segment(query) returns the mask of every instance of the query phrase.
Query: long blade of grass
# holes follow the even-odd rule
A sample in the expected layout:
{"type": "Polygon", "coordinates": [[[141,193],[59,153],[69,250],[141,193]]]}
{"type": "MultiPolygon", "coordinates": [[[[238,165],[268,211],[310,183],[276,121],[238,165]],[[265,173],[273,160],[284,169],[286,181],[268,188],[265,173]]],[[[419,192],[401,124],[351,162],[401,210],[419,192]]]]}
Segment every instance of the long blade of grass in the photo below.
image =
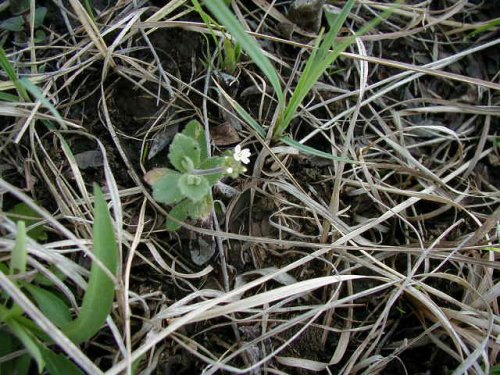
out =
{"type": "MultiPolygon", "coordinates": [[[[81,309],[78,317],[62,330],[73,342],[78,343],[86,341],[93,337],[101,328],[107,317],[111,311],[114,298],[114,282],[100,266],[93,263],[91,269],[88,286],[84,296],[81,309]]],[[[94,188],[95,202],[95,216],[93,230],[94,251],[95,255],[110,272],[115,275],[117,270],[118,248],[116,243],[112,221],[103,194],[99,187],[95,184],[94,188]]]]}
{"type": "Polygon", "coordinates": [[[353,5],[354,0],[350,0],[344,7],[341,13],[336,16],[326,13],[327,17],[330,21],[331,27],[321,43],[320,42],[317,54],[312,54],[306,64],[304,71],[290,100],[286,107],[282,120],[278,124],[275,129],[274,138],[279,138],[288,127],[295,116],[299,107],[314,85],[327,69],[351,44],[355,42],[356,38],[363,35],[388,18],[397,4],[387,9],[378,17],[372,20],[365,25],[357,32],[334,46],[332,52],[330,50],[334,44],[341,26],[345,21],[353,5]]]}
{"type": "Polygon", "coordinates": [[[62,117],[58,111],[55,107],[45,96],[39,87],[34,84],[26,78],[23,78],[18,81],[23,87],[23,88],[27,90],[49,110],[56,118],[63,128],[67,128],[62,117]]]}
{"type": "Polygon", "coordinates": [[[18,92],[19,96],[28,101],[30,100],[29,96],[27,93],[25,88],[20,84],[19,79],[14,69],[10,63],[8,59],[4,49],[0,46],[0,65],[14,85],[18,92]]]}
{"type": "Polygon", "coordinates": [[[325,12],[327,18],[329,22],[329,30],[322,41],[320,50],[318,52],[318,59],[321,61],[325,59],[329,53],[329,49],[334,45],[335,41],[339,34],[342,27],[350,13],[354,5],[355,0],[349,0],[342,9],[338,15],[334,15],[329,12],[325,12]]]}
{"type": "Polygon", "coordinates": [[[220,23],[226,27],[226,28],[246,52],[255,64],[259,67],[269,80],[275,91],[280,104],[284,104],[284,93],[281,86],[279,75],[270,61],[263,53],[260,46],[255,39],[248,35],[241,24],[228,8],[223,0],[209,0],[204,2],[205,6],[209,9],[220,23]]]}
{"type": "Polygon", "coordinates": [[[228,102],[245,122],[253,128],[261,137],[265,137],[266,132],[262,126],[253,118],[251,114],[246,111],[241,105],[228,95],[224,89],[215,81],[214,81],[220,92],[228,102]]]}
{"type": "MultiPolygon", "coordinates": [[[[307,62],[300,79],[290,101],[287,105],[282,120],[275,129],[275,136],[280,136],[289,125],[296,113],[298,108],[310,91],[314,85],[331,63],[326,64],[328,57],[331,48],[339,34],[341,28],[348,16],[354,4],[355,0],[349,0],[343,8],[340,14],[331,19],[330,28],[323,39],[320,33],[315,48],[307,62]]],[[[348,47],[354,40],[354,38],[346,44],[344,49],[348,47]]]]}
{"type": "Polygon", "coordinates": [[[0,92],[0,101],[12,102],[16,102],[19,101],[19,97],[11,94],[0,92]]]}
{"type": "Polygon", "coordinates": [[[290,138],[290,137],[285,136],[280,138],[281,141],[286,144],[293,147],[306,154],[307,154],[336,161],[339,161],[347,163],[355,164],[359,163],[357,161],[342,157],[339,157],[329,153],[321,151],[309,146],[304,145],[290,138]]]}
{"type": "Polygon", "coordinates": [[[21,342],[32,358],[36,361],[38,368],[39,373],[42,373],[45,366],[45,362],[41,352],[35,338],[20,324],[14,319],[9,319],[5,322],[11,331],[21,342]]]}

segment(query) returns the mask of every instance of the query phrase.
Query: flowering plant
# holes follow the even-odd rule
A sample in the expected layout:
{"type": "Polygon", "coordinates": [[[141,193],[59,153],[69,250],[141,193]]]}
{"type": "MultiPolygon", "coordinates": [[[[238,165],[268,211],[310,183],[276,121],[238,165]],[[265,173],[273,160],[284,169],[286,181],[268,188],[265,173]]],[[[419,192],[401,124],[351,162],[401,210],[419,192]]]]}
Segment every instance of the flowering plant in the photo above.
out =
{"type": "Polygon", "coordinates": [[[174,231],[180,228],[179,222],[183,222],[189,219],[203,219],[209,216],[213,203],[211,188],[225,176],[235,178],[247,170],[242,164],[249,164],[250,149],[241,149],[240,145],[235,147],[234,152],[228,150],[223,156],[209,157],[204,129],[198,121],[192,120],[181,133],[176,134],[170,146],[168,158],[174,169],[161,169],[161,176],[156,176],[153,185],[153,196],[156,201],[174,206],[169,213],[171,218],[167,218],[167,229],[174,231]],[[170,219],[174,218],[178,221],[170,219]]]}

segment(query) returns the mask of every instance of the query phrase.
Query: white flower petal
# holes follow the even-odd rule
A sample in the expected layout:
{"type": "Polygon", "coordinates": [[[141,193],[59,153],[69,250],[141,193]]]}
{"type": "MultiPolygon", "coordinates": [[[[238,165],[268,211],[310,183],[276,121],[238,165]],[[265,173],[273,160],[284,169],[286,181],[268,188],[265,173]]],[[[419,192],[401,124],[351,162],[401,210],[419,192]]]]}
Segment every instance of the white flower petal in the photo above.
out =
{"type": "Polygon", "coordinates": [[[248,164],[250,161],[249,156],[250,158],[251,153],[249,149],[247,148],[243,149],[242,150],[240,145],[238,145],[234,148],[234,152],[233,157],[236,161],[240,161],[245,164],[248,164]]]}
{"type": "Polygon", "coordinates": [[[240,159],[244,164],[248,164],[250,161],[249,157],[251,156],[251,153],[249,149],[247,148],[245,149],[243,149],[240,154],[240,159]]]}

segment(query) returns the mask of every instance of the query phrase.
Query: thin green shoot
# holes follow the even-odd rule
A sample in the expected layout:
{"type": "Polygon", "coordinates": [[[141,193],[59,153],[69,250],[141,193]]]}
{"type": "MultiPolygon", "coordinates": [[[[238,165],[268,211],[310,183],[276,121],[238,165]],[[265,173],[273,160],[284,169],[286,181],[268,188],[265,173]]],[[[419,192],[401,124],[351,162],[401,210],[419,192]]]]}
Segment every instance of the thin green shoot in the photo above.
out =
{"type": "Polygon", "coordinates": [[[279,75],[270,61],[264,54],[260,46],[255,39],[245,32],[241,24],[228,8],[224,0],[212,0],[203,2],[206,6],[214,15],[220,23],[226,27],[226,28],[246,52],[252,60],[263,72],[269,80],[275,91],[278,98],[278,102],[280,106],[284,105],[285,100],[285,96],[281,86],[281,81],[279,75]]]}
{"type": "Polygon", "coordinates": [[[471,38],[476,36],[480,34],[491,30],[495,28],[500,25],[500,18],[497,18],[477,28],[469,34],[467,38],[471,38]]]}
{"type": "Polygon", "coordinates": [[[27,329],[23,326],[15,319],[6,319],[5,323],[6,323],[10,330],[23,345],[28,352],[31,356],[36,361],[39,373],[41,374],[45,367],[45,361],[42,354],[40,349],[40,345],[37,341],[36,337],[27,329]]]}
{"type": "Polygon", "coordinates": [[[26,78],[21,78],[19,81],[23,88],[27,90],[49,110],[54,116],[58,121],[63,128],[67,128],[66,127],[64,120],[55,107],[44,95],[40,88],[34,84],[26,78]]]}
{"type": "Polygon", "coordinates": [[[83,0],[83,4],[89,16],[95,24],[95,22],[96,20],[94,6],[92,2],[92,0],[83,0]]]}
{"type": "MultiPolygon", "coordinates": [[[[223,48],[217,50],[219,63],[221,63],[224,70],[231,74],[235,72],[238,63],[240,59],[241,51],[241,46],[233,40],[226,38],[223,42],[223,48]]],[[[213,39],[216,44],[218,43],[218,38],[213,30],[214,26],[222,31],[222,27],[206,12],[204,10],[198,0],[192,0],[194,10],[199,14],[203,21],[207,26],[213,39]]]]}
{"type": "Polygon", "coordinates": [[[16,73],[13,67],[7,57],[5,50],[0,46],[0,65],[14,85],[17,91],[19,96],[26,101],[30,101],[30,98],[24,86],[20,82],[19,78],[16,73]]]}

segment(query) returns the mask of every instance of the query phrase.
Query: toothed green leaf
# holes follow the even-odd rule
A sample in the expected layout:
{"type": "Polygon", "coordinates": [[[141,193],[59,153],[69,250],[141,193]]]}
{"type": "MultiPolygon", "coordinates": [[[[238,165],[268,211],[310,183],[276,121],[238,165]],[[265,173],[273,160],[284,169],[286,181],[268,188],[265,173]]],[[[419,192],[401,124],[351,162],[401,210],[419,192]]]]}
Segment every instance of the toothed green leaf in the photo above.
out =
{"type": "Polygon", "coordinates": [[[199,165],[201,152],[200,147],[196,140],[181,133],[175,136],[173,141],[170,147],[169,159],[173,166],[180,172],[189,172],[193,168],[195,168],[199,165]]]}
{"type": "Polygon", "coordinates": [[[179,187],[179,180],[182,175],[179,172],[169,171],[166,175],[159,179],[153,186],[153,196],[156,201],[166,204],[171,204],[176,203],[183,199],[184,196],[179,187]]]}

